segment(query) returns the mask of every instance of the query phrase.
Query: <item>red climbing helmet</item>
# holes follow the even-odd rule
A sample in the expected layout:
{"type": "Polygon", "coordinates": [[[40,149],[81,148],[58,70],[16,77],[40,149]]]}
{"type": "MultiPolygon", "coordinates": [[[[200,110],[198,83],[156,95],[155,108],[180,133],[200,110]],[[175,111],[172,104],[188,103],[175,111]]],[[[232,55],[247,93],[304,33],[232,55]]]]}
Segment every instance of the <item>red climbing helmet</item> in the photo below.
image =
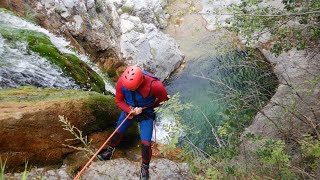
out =
{"type": "Polygon", "coordinates": [[[127,89],[133,91],[137,89],[141,84],[143,81],[143,75],[142,71],[139,67],[135,66],[130,66],[124,71],[123,76],[123,86],[127,89]]]}

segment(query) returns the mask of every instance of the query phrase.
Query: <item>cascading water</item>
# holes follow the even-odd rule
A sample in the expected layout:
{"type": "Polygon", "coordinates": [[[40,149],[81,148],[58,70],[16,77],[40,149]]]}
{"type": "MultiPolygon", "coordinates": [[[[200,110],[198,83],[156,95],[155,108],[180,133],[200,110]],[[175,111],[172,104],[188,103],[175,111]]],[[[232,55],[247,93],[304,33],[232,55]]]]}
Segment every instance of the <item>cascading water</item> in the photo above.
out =
{"type": "Polygon", "coordinates": [[[56,66],[51,64],[45,59],[41,57],[35,53],[27,49],[27,44],[23,42],[11,43],[7,42],[0,34],[0,89],[7,88],[16,88],[16,87],[29,85],[37,87],[61,88],[66,89],[78,89],[79,87],[71,80],[67,77],[64,76],[62,71],[56,66]]]}
{"type": "MultiPolygon", "coordinates": [[[[64,78],[61,72],[54,65],[49,66],[50,63],[46,62],[43,58],[41,62],[46,64],[39,63],[41,58],[34,53],[32,53],[23,48],[23,43],[15,45],[15,47],[4,44],[7,43],[2,39],[2,47],[0,52],[4,50],[5,54],[9,54],[7,50],[15,51],[15,56],[18,56],[19,53],[21,57],[16,57],[19,61],[21,66],[23,64],[25,73],[29,69],[29,75],[26,75],[26,80],[20,83],[23,85],[32,85],[41,84],[45,87],[75,88],[76,87],[72,82],[65,77],[64,78]],[[46,78],[38,78],[41,77],[53,77],[53,75],[58,75],[55,80],[55,83],[50,82],[49,84],[46,83],[42,84],[46,78]],[[30,59],[30,63],[24,62],[23,59],[30,59]],[[71,84],[64,86],[60,86],[66,82],[68,82],[71,84]],[[44,67],[48,69],[42,69],[43,71],[38,70],[44,67]],[[30,73],[35,73],[31,76],[30,73]],[[31,67],[35,68],[33,71],[31,67]],[[39,66],[36,69],[35,66],[39,66]],[[53,71],[57,71],[54,74],[53,71]],[[35,61],[31,60],[35,59],[35,61]]],[[[105,88],[109,91],[114,94],[115,90],[113,86],[108,82],[106,74],[105,76],[96,65],[90,61],[88,57],[84,55],[80,55],[73,51],[69,48],[70,44],[64,38],[55,36],[47,30],[31,23],[18,17],[2,11],[0,11],[0,25],[2,25],[19,29],[23,29],[30,30],[42,33],[48,36],[50,40],[60,52],[70,54],[76,55],[79,59],[83,61],[90,66],[90,68],[99,74],[103,79],[105,83],[105,88]]],[[[18,86],[19,77],[24,75],[22,74],[18,75],[19,70],[17,70],[11,65],[15,62],[7,63],[10,59],[6,60],[2,58],[0,63],[1,63],[1,84],[8,84],[10,79],[15,84],[9,85],[4,85],[4,87],[18,86]],[[15,71],[16,77],[13,76],[5,78],[3,76],[11,72],[15,71]]],[[[15,65],[19,67],[19,64],[15,65]]]]}

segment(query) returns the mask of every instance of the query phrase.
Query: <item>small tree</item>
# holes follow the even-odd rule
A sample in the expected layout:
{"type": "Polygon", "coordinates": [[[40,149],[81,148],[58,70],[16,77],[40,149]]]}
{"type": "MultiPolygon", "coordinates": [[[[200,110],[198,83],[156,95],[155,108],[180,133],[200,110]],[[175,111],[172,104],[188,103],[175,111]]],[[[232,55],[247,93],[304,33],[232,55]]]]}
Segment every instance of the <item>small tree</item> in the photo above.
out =
{"type": "Polygon", "coordinates": [[[225,21],[231,25],[228,29],[238,34],[246,40],[246,45],[250,46],[252,45],[270,49],[274,54],[278,55],[285,51],[295,48],[299,50],[319,48],[320,32],[320,0],[282,0],[282,4],[278,5],[280,7],[273,6],[261,0],[257,1],[249,0],[242,0],[241,4],[233,4],[227,8],[232,16],[225,21]],[[268,41],[267,42],[263,41],[261,37],[267,37],[268,41]]]}

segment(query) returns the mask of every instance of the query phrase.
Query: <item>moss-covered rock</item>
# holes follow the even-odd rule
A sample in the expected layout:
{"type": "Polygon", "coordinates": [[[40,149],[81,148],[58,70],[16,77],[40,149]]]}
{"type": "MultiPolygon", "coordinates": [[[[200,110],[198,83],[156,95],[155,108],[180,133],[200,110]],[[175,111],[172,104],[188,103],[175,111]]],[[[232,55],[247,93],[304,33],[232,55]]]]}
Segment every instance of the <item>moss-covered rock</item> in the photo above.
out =
{"type": "Polygon", "coordinates": [[[42,33],[29,30],[22,29],[18,29],[1,25],[0,26],[0,34],[6,39],[10,41],[24,41],[28,43],[28,48],[33,51],[37,53],[41,56],[47,59],[52,63],[60,67],[65,74],[73,78],[76,83],[83,89],[92,90],[100,93],[104,93],[106,92],[105,88],[105,84],[102,78],[94,71],[84,62],[79,59],[79,58],[72,54],[65,54],[60,52],[52,43],[46,35],[42,33]]]}
{"type": "Polygon", "coordinates": [[[18,15],[14,12],[8,9],[4,8],[0,8],[0,13],[2,11],[9,14],[17,16],[18,15]]]}
{"type": "MultiPolygon", "coordinates": [[[[97,149],[113,131],[120,112],[115,103],[114,97],[110,95],[104,95],[94,92],[71,90],[47,89],[39,89],[28,87],[24,87],[17,89],[6,89],[0,90],[0,157],[7,160],[8,169],[12,169],[23,166],[26,159],[32,166],[40,166],[56,164],[61,164],[66,155],[75,151],[74,149],[66,148],[63,144],[75,146],[83,145],[78,141],[64,141],[75,137],[70,132],[63,130],[62,124],[59,120],[58,115],[64,116],[73,125],[83,131],[83,135],[87,135],[106,130],[110,130],[95,139],[97,149]]],[[[134,138],[138,139],[137,134],[135,134],[134,138]]]]}

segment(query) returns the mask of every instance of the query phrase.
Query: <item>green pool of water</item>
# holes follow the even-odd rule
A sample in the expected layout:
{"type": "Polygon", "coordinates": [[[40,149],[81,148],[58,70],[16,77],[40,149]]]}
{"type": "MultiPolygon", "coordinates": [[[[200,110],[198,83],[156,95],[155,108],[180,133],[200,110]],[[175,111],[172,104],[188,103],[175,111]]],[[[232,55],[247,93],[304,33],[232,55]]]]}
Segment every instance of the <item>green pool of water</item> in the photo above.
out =
{"type": "MultiPolygon", "coordinates": [[[[253,58],[248,58],[247,53],[243,52],[232,52],[225,56],[213,57],[208,57],[204,56],[200,58],[189,61],[185,70],[180,74],[175,76],[167,83],[166,87],[170,95],[180,92],[181,101],[185,103],[190,103],[194,106],[189,110],[185,111],[181,114],[183,119],[182,123],[190,127],[186,135],[191,141],[199,147],[204,149],[210,145],[214,145],[217,143],[212,133],[211,123],[217,130],[219,125],[223,124],[226,118],[224,114],[234,107],[239,109],[240,104],[238,99],[245,98],[247,103],[252,103],[252,105],[261,108],[267,103],[274,93],[277,86],[277,78],[273,73],[270,65],[266,62],[253,58]]],[[[239,118],[247,118],[249,122],[257,112],[256,108],[243,108],[243,111],[239,111],[239,118]]],[[[234,125],[238,121],[234,119],[234,125]]]]}

